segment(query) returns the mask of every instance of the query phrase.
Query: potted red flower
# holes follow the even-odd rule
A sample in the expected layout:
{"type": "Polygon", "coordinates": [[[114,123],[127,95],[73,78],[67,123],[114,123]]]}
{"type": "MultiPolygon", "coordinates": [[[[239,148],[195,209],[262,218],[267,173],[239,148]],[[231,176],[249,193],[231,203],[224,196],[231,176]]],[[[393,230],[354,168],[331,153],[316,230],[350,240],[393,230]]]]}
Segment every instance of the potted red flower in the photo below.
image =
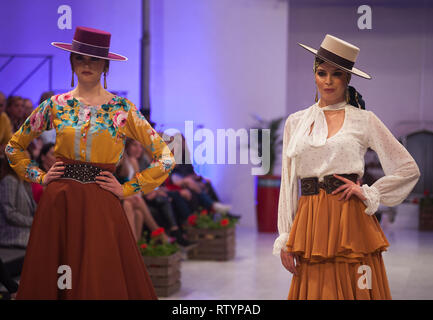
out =
{"type": "Polygon", "coordinates": [[[187,224],[187,230],[188,238],[192,241],[197,242],[197,246],[188,252],[188,258],[200,260],[228,260],[234,258],[235,252],[235,226],[238,220],[227,216],[210,212],[205,209],[200,209],[188,217],[187,224]]]}
{"type": "Polygon", "coordinates": [[[143,237],[138,241],[138,246],[143,258],[144,263],[145,263],[157,295],[161,297],[166,297],[178,291],[181,285],[180,278],[181,256],[179,251],[179,247],[173,242],[166,242],[163,237],[164,232],[164,228],[160,228],[151,232],[149,240],[147,234],[148,233],[143,233],[143,237]]]}

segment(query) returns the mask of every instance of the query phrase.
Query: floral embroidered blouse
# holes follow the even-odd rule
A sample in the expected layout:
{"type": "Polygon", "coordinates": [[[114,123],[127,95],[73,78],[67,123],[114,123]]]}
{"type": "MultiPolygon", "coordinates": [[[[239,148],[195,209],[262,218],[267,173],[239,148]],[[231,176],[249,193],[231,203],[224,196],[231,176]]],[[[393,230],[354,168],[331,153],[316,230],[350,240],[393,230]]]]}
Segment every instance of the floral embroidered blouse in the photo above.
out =
{"type": "Polygon", "coordinates": [[[8,160],[12,168],[27,181],[42,183],[43,178],[46,173],[38,167],[36,163],[29,159],[25,151],[30,142],[41,134],[45,130],[56,129],[56,141],[54,149],[55,156],[86,162],[110,164],[118,164],[123,154],[125,142],[127,137],[137,140],[154,156],[150,165],[132,179],[122,185],[124,197],[141,191],[146,193],[151,191],[165,181],[175,165],[174,158],[167,145],[138,110],[134,104],[127,99],[117,96],[107,103],[99,106],[86,106],[69,93],[52,96],[40,104],[32,113],[17,132],[11,138],[5,149],[8,160]]]}

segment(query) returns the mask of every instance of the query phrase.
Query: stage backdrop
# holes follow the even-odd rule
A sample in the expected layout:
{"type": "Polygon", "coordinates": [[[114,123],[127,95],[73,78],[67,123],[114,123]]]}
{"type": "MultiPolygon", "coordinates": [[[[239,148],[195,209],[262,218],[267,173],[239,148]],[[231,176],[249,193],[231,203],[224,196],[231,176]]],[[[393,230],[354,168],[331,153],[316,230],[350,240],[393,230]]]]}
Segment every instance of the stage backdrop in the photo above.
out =
{"type": "MultiPolygon", "coordinates": [[[[159,123],[164,123],[166,128],[176,128],[184,132],[184,120],[194,121],[194,130],[201,126],[212,130],[216,147],[217,129],[231,129],[249,128],[255,121],[252,115],[256,114],[265,119],[286,115],[287,73],[287,33],[288,9],[286,1],[272,0],[220,0],[208,1],[186,0],[179,1],[161,0],[151,0],[151,86],[152,118],[159,123]]],[[[251,165],[231,164],[211,164],[209,165],[196,165],[196,170],[213,181],[223,202],[232,204],[234,213],[242,215],[241,224],[255,227],[254,178],[251,174],[251,165]]],[[[190,149],[195,149],[202,142],[198,141],[190,149]]],[[[217,152],[215,151],[214,158],[216,163],[217,152]]]]}
{"type": "MultiPolygon", "coordinates": [[[[0,1],[0,54],[30,54],[53,55],[53,89],[57,91],[70,91],[71,71],[68,52],[53,47],[49,44],[54,41],[71,43],[76,26],[86,26],[105,30],[112,33],[111,50],[117,53],[127,56],[129,60],[125,62],[110,62],[110,70],[107,79],[109,90],[126,91],[128,97],[135,103],[139,104],[140,48],[141,26],[141,0],[130,0],[126,1],[116,0],[109,1],[103,0],[46,0],[42,1],[20,0],[0,1]],[[59,19],[66,12],[58,8],[64,5],[70,6],[71,12],[71,29],[60,29],[57,24],[59,19]]],[[[42,58],[16,58],[0,72],[0,90],[9,95],[33,69],[42,62],[42,58]]],[[[15,94],[30,98],[36,105],[42,92],[48,90],[48,63],[44,63],[41,67],[15,94]]],[[[7,61],[8,57],[0,57],[0,67],[7,61]]]]}
{"type": "MultiPolygon", "coordinates": [[[[353,76],[351,82],[364,96],[368,109],[374,111],[396,136],[406,133],[402,121],[411,121],[410,128],[416,128],[432,121],[433,81],[433,9],[431,1],[361,1],[335,0],[329,1],[307,0],[298,1],[262,0],[175,1],[163,0],[152,0],[151,5],[152,51],[151,80],[152,111],[155,119],[169,127],[183,128],[185,120],[193,120],[195,125],[215,130],[219,128],[248,128],[252,122],[251,114],[255,113],[266,119],[287,115],[314,104],[313,55],[298,46],[297,41],[318,48],[326,33],[340,37],[360,47],[361,51],[356,65],[373,76],[373,80],[366,80],[353,76]],[[370,6],[372,15],[372,29],[359,29],[358,20],[364,12],[358,13],[358,7],[366,4],[370,6]]],[[[255,226],[254,199],[254,179],[248,165],[209,165],[196,166],[201,173],[212,178],[224,202],[233,203],[235,212],[243,215],[242,224],[255,226]]]]}

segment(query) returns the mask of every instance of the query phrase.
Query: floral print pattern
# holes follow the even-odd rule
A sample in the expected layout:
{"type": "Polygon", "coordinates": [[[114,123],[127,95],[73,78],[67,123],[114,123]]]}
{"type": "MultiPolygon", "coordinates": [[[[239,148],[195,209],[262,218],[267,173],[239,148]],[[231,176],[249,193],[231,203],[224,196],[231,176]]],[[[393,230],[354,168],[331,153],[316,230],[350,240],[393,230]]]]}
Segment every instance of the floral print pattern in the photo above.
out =
{"type": "Polygon", "coordinates": [[[54,96],[44,101],[33,112],[18,131],[13,135],[6,148],[6,154],[11,165],[18,174],[27,180],[41,183],[46,173],[39,169],[27,156],[24,151],[30,142],[44,131],[52,128],[56,130],[55,156],[82,161],[87,161],[95,163],[118,163],[124,151],[125,139],[129,137],[138,141],[153,154],[153,160],[150,166],[123,185],[124,196],[127,196],[140,191],[149,192],[162,183],[169,175],[175,164],[174,157],[165,143],[131,101],[125,98],[115,96],[107,103],[100,106],[86,106],[69,93],[54,96]]]}

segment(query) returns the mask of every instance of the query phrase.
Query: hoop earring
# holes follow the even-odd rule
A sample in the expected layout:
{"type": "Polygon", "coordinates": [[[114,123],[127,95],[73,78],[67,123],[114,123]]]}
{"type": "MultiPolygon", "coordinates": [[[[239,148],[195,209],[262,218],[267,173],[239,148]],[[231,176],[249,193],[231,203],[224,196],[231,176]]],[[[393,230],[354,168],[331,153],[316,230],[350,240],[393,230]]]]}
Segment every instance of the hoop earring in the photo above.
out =
{"type": "Polygon", "coordinates": [[[104,72],[104,89],[107,89],[106,72],[104,72]]]}
{"type": "Polygon", "coordinates": [[[74,87],[74,71],[72,71],[71,88],[72,87],[74,87]]]}
{"type": "Polygon", "coordinates": [[[316,88],[315,101],[316,102],[318,102],[318,95],[317,86],[316,88]]]}

